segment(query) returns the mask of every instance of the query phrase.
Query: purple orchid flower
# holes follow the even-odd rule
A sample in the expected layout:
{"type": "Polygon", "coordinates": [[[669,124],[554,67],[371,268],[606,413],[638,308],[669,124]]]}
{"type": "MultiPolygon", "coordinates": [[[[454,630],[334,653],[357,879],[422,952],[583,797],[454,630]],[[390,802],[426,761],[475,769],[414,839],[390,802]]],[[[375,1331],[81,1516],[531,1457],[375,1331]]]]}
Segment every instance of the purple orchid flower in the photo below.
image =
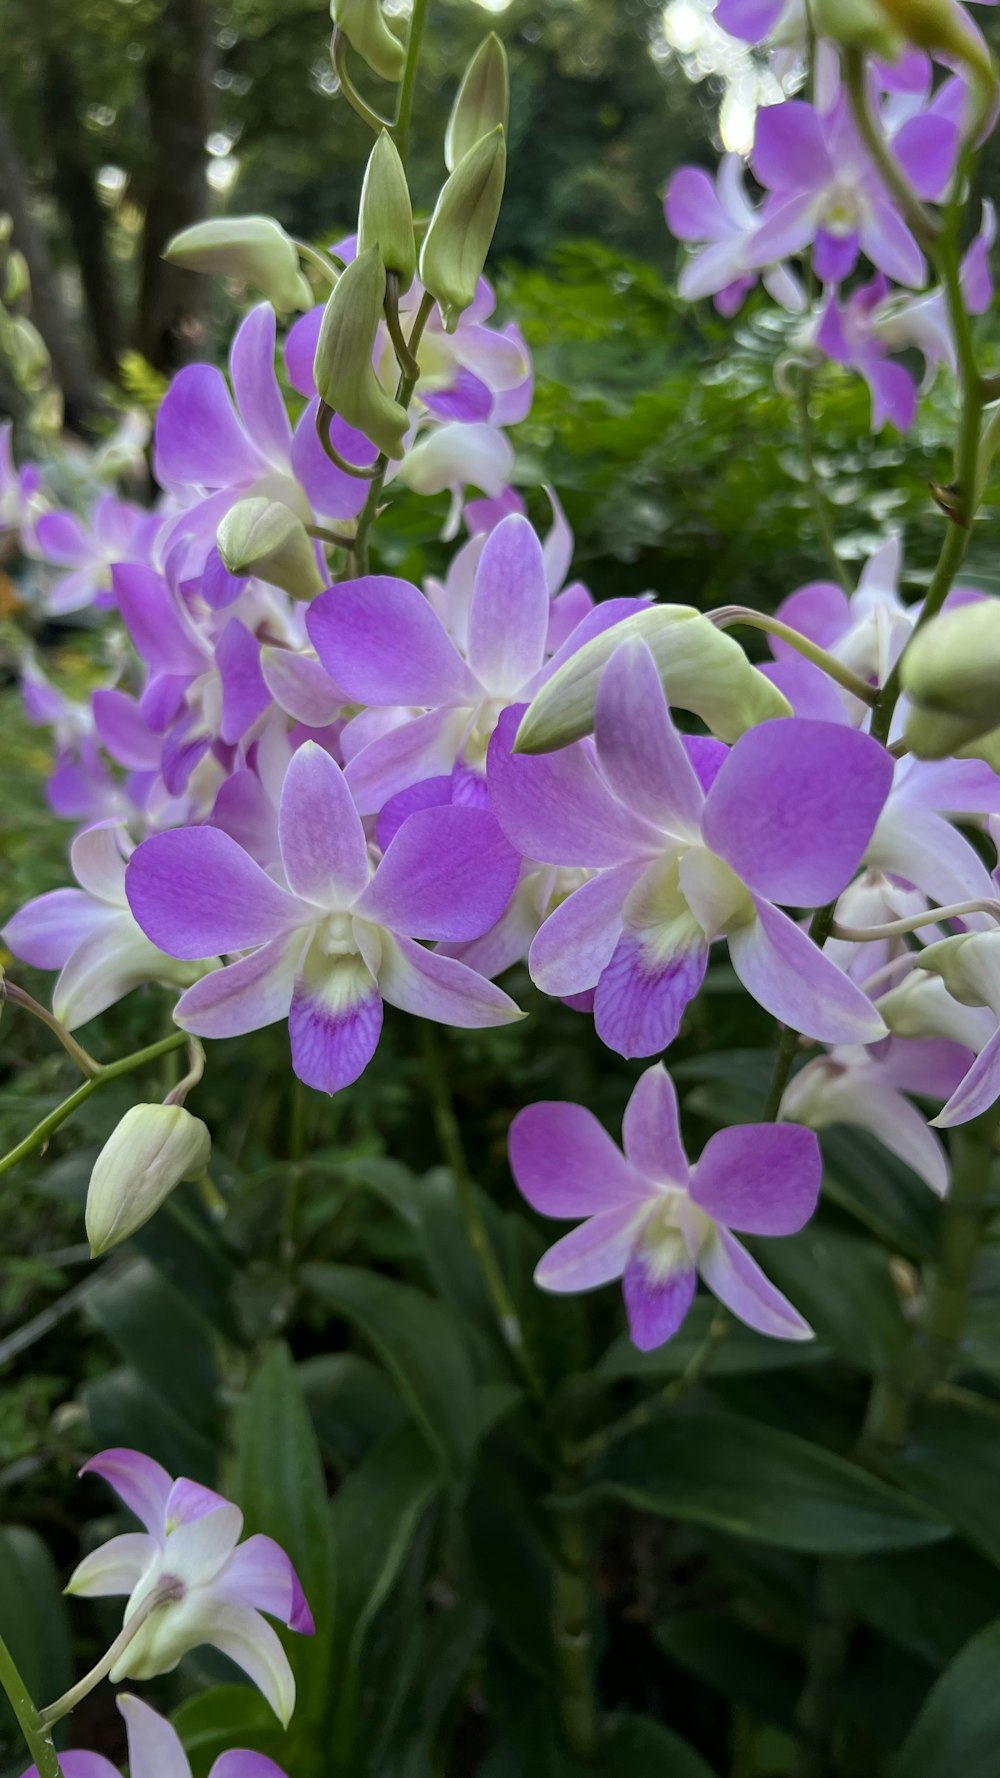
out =
{"type": "Polygon", "coordinates": [[[745,190],[742,158],[733,152],[722,157],[715,184],[704,170],[691,166],[680,167],[672,176],[664,200],[664,217],[673,236],[698,248],[681,268],[678,283],[679,295],[688,302],[710,295],[719,314],[728,317],[736,313],[760,277],[773,300],[792,313],[801,313],[808,307],[805,291],[795,273],[780,263],[761,269],[759,263],[749,266],[745,251],[754,238],[760,222],[760,213],[750,202],[745,190]]]}
{"type": "Polygon", "coordinates": [[[87,523],[68,510],[51,510],[40,515],[34,523],[28,541],[31,553],[46,563],[68,570],[56,580],[46,596],[46,610],[53,615],[71,614],[90,606],[105,607],[112,605],[111,572],[114,563],[146,560],[160,523],[159,516],[106,492],[97,499],[87,523]]]}
{"type": "Polygon", "coordinates": [[[790,1235],[804,1226],[814,1212],[821,1184],[821,1160],[815,1135],[795,1125],[738,1125],[712,1135],[695,1166],[690,1166],[682,1144],[675,1090],[663,1065],[654,1065],[641,1076],[626,1107],[623,1123],[624,1156],[590,1112],[575,1103],[543,1102],[529,1106],[515,1117],[509,1136],[510,1165],[517,1185],[531,1206],[545,1216],[586,1219],[545,1253],[534,1275],[539,1286],[558,1293],[587,1290],[621,1277],[632,1342],[641,1350],[653,1350],[676,1333],[693,1301],[698,1275],[734,1315],[756,1330],[781,1339],[811,1338],[809,1325],[767,1279],[733,1231],[754,1235],[790,1235]]]}
{"type": "Polygon", "coordinates": [[[3,926],[2,938],[15,956],[35,968],[61,971],[52,994],[54,1015],[71,1031],[84,1024],[136,988],[154,982],[185,989],[213,966],[211,962],[194,967],[181,963],[152,944],[138,926],[125,898],[126,864],[130,843],[123,822],[111,819],[86,829],[71,843],[70,862],[79,887],[55,890],[30,901],[3,926]]]}
{"type": "Polygon", "coordinates": [[[637,641],[619,646],[603,672],[596,701],[594,738],[550,755],[515,755],[511,750],[521,711],[504,715],[489,754],[491,804],[509,838],[525,856],[597,872],[547,919],[531,946],[528,966],[542,991],[562,997],[595,987],[595,1025],[604,1042],[625,1056],[649,1055],[668,1046],[704,976],[711,942],[725,936],[733,966],[748,992],[778,1019],[827,1042],[869,1042],[885,1034],[882,1021],[865,996],[776,904],[810,907],[832,901],[856,872],[891,785],[892,761],[870,738],[835,724],[779,718],[753,727],[728,751],[716,740],[684,741],[674,727],[655,665],[644,643],[637,641]]]}
{"type": "Polygon", "coordinates": [[[974,1059],[970,1050],[947,1040],[906,1040],[893,1036],[870,1049],[860,1046],[835,1046],[824,1056],[811,1060],[794,1076],[782,1098],[779,1116],[818,1131],[839,1124],[866,1130],[903,1161],[940,1197],[947,1193],[950,1175],[946,1149],[906,1094],[942,1101],[950,1097],[974,1059]]]}
{"type": "Polygon", "coordinates": [[[249,952],[201,982],[180,998],[175,1021],[201,1036],[233,1036],[288,1018],[294,1071],[306,1084],[331,1094],[358,1078],[378,1046],[384,1000],[416,1015],[463,1027],[498,1025],[522,1016],[508,996],[462,964],[423,948],[414,938],[457,940],[475,937],[494,922],[514,889],[519,863],[487,811],[448,807],[423,810],[407,819],[373,872],[366,836],[342,770],[318,744],[308,741],[291,759],[280,799],[279,838],[286,887],[279,886],[226,832],[210,827],[183,828],[152,836],[133,854],[126,883],[130,904],[142,929],[180,958],[249,952]]]}
{"type": "Polygon", "coordinates": [[[16,467],[13,454],[13,423],[8,421],[0,424],[0,536],[8,532],[16,532],[29,527],[34,507],[42,485],[41,475],[36,466],[28,464],[21,468],[16,467]]]}
{"type": "Polygon", "coordinates": [[[257,1534],[240,1543],[244,1517],[239,1508],[204,1486],[186,1478],[172,1479],[159,1463],[137,1451],[113,1447],[90,1459],[79,1473],[101,1475],[146,1530],[117,1536],[85,1557],[73,1573],[66,1591],[85,1598],[128,1594],[125,1623],[153,1596],[163,1599],[138,1630],[110,1674],[113,1681],[150,1678],[173,1670],[186,1653],[207,1643],[219,1649],[246,1672],[286,1727],[294,1709],[295,1681],[284,1649],[262,1612],[301,1634],[314,1634],[313,1619],[294,1568],[286,1553],[271,1538],[257,1534]]]}
{"type": "MultiPolygon", "coordinates": [[[[544,667],[550,620],[550,600],[543,551],[528,521],[513,514],[503,520],[482,544],[465,621],[456,613],[456,629],[463,640],[449,634],[426,597],[413,584],[383,575],[341,584],[318,597],[308,609],[307,628],[324,667],[353,700],[370,707],[344,730],[347,781],[363,813],[377,813],[389,798],[423,780],[455,771],[462,780],[463,799],[485,805],[484,757],[501,710],[535,691],[544,667]]],[[[588,615],[573,631],[561,651],[564,656],[593,632],[620,619],[636,602],[611,600],[588,615]]]]}
{"type": "MultiPolygon", "coordinates": [[[[836,284],[851,274],[861,252],[890,279],[915,289],[924,286],[926,265],[916,241],[898,213],[858,135],[843,95],[839,95],[830,109],[822,113],[804,101],[796,100],[766,108],[758,114],[751,166],[757,180],[769,193],[756,235],[746,251],[748,262],[762,267],[802,252],[811,245],[814,271],[824,284],[836,284]]],[[[895,134],[893,151],[922,198],[940,198],[950,177],[958,142],[958,129],[952,118],[930,112],[908,117],[895,134]]]]}
{"type": "MultiPolygon", "coordinates": [[[[191,1769],[179,1737],[171,1724],[137,1697],[122,1692],[116,1699],[116,1705],[126,1724],[128,1743],[129,1778],[192,1778],[191,1769]]],[[[233,1749],[220,1755],[209,1770],[208,1778],[285,1778],[285,1774],[268,1757],[247,1749],[233,1749]]],[[[120,1778],[118,1769],[101,1755],[76,1750],[59,1754],[64,1778],[120,1778]]],[[[31,1767],[22,1778],[38,1778],[37,1767],[31,1767]]]]}

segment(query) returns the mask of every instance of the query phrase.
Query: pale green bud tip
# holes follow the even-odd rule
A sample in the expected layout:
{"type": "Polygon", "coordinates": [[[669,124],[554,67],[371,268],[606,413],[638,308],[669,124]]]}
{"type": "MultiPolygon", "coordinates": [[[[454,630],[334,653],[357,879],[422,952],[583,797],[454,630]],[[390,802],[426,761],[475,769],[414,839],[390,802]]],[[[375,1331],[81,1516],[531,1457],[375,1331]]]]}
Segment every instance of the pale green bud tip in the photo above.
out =
{"type": "Polygon", "coordinates": [[[490,33],[481,44],[467,67],[452,109],[445,140],[445,161],[449,172],[453,171],[464,156],[478,141],[498,127],[507,128],[509,104],[509,78],[506,51],[496,33],[490,33]]]}
{"type": "Polygon", "coordinates": [[[172,263],[190,269],[235,278],[255,287],[281,311],[309,309],[313,302],[311,289],[301,270],[297,248],[277,222],[267,215],[212,219],[179,232],[168,245],[163,256],[172,263]]]}
{"type": "Polygon", "coordinates": [[[495,230],[505,184],[506,154],[504,131],[500,125],[476,143],[463,157],[441,190],[423,245],[420,262],[420,276],[426,288],[439,303],[446,328],[452,332],[462,312],[473,303],[495,230]]]}
{"type": "Polygon", "coordinates": [[[349,265],[339,279],[324,312],[314,362],[314,373],[318,391],[325,404],[375,443],[389,458],[402,459],[408,422],[406,411],[380,386],[372,361],[375,336],[383,311],[387,277],[377,246],[370,246],[349,265]]]}
{"type": "Polygon", "coordinates": [[[369,66],[373,71],[387,81],[396,82],[401,80],[405,68],[406,56],[403,45],[389,27],[380,0],[331,0],[330,11],[335,26],[343,33],[351,47],[369,66]]]}
{"type": "Polygon", "coordinates": [[[310,599],[323,589],[325,583],[320,571],[312,543],[300,518],[282,503],[259,497],[252,497],[235,503],[220,523],[217,534],[217,544],[222,561],[229,572],[236,575],[253,575],[285,590],[293,597],[310,599]]]}
{"type": "Polygon", "coordinates": [[[651,651],[669,702],[699,715],[714,734],[730,743],[759,722],[792,714],[788,700],[749,661],[738,643],[692,607],[656,604],[598,635],[566,661],[535,697],[521,721],[515,744],[516,752],[539,753],[560,749],[592,731],[597,691],[603,669],[619,645],[632,638],[641,638],[651,651]]]}
{"type": "Polygon", "coordinates": [[[94,1258],[119,1244],[144,1225],[180,1181],[199,1177],[207,1168],[211,1153],[211,1138],[206,1124],[179,1105],[140,1104],[129,1109],[112,1133],[93,1166],[86,1203],[86,1230],[94,1258]]]}
{"type": "Polygon", "coordinates": [[[416,270],[416,253],[411,202],[404,168],[396,147],[387,131],[382,131],[375,144],[366,169],[359,210],[358,251],[363,253],[373,246],[378,248],[385,270],[396,274],[404,291],[410,286],[416,270]]]}
{"type": "Polygon", "coordinates": [[[967,749],[979,737],[996,728],[1000,714],[1000,600],[985,598],[940,614],[914,634],[900,661],[901,685],[911,704],[906,726],[906,741],[917,757],[938,758],[967,749]]]}

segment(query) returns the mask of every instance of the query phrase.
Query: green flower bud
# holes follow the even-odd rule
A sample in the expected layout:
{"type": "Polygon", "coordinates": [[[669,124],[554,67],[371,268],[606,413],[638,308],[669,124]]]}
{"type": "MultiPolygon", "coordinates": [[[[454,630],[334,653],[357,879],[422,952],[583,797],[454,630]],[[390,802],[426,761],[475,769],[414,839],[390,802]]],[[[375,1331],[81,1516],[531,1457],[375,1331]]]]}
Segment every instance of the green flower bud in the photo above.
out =
{"type": "Polygon", "coordinates": [[[27,262],[23,254],[18,249],[12,249],[8,255],[4,272],[4,285],[3,298],[6,305],[13,305],[30,292],[30,275],[27,262]]]}
{"type": "Polygon", "coordinates": [[[185,268],[239,279],[259,290],[279,311],[306,310],[314,304],[311,289],[301,270],[296,247],[277,222],[268,216],[220,218],[198,223],[174,236],[162,256],[171,263],[185,268]]]}
{"type": "Polygon", "coordinates": [[[211,1155],[211,1137],[206,1125],[180,1105],[142,1104],[131,1107],[116,1127],[93,1164],[86,1204],[86,1230],[94,1258],[125,1240],[145,1224],[181,1180],[198,1178],[206,1171],[211,1155]]]}
{"type": "Polygon", "coordinates": [[[422,248],[419,273],[426,288],[439,303],[446,330],[454,331],[461,313],[473,302],[497,223],[505,183],[506,155],[504,129],[499,125],[468,150],[446,182],[440,194],[422,248]]]}
{"type": "Polygon", "coordinates": [[[331,0],[330,11],[334,24],[344,35],[350,45],[375,73],[387,81],[396,82],[401,80],[405,67],[406,55],[403,45],[390,29],[385,17],[380,0],[331,0]]]}
{"type": "Polygon", "coordinates": [[[293,597],[305,600],[315,597],[326,584],[318,566],[313,545],[300,518],[282,503],[259,497],[250,497],[237,502],[226,514],[218,527],[217,545],[225,567],[234,575],[253,575],[288,592],[293,597]]]}
{"type": "Polygon", "coordinates": [[[506,51],[496,33],[490,33],[480,45],[467,67],[453,106],[445,136],[445,161],[451,173],[470,149],[499,126],[507,130],[509,103],[509,78],[506,51]]]}
{"type": "Polygon", "coordinates": [[[958,934],[929,945],[916,956],[916,967],[940,976],[949,994],[963,1005],[977,1007],[994,1005],[1000,976],[1000,929],[988,931],[958,934]]]}
{"type": "Polygon", "coordinates": [[[817,34],[849,47],[894,61],[908,45],[943,53],[965,64],[979,78],[992,86],[994,75],[987,43],[957,0],[814,0],[813,24],[817,34]]]}
{"type": "Polygon", "coordinates": [[[901,686],[910,701],[905,734],[908,746],[920,758],[939,758],[962,752],[998,726],[1000,715],[1000,601],[988,598],[941,613],[915,632],[900,661],[901,686]]]}
{"type": "Polygon", "coordinates": [[[377,445],[387,457],[398,459],[404,455],[403,442],[409,422],[405,410],[384,391],[373,368],[372,355],[376,333],[383,311],[387,275],[377,246],[371,246],[346,267],[327,303],[320,331],[314,363],[315,381],[322,400],[377,445]]]}
{"type": "Polygon", "coordinates": [[[730,743],[759,722],[792,714],[786,698],[749,661],[738,643],[692,607],[658,604],[640,612],[599,635],[573,655],[545,684],[522,717],[515,750],[532,754],[557,750],[592,731],[597,691],[603,669],[622,642],[639,636],[652,651],[668,701],[700,716],[714,735],[730,743]]]}
{"type": "Polygon", "coordinates": [[[411,202],[405,173],[401,159],[389,133],[383,129],[377,140],[368,162],[361,194],[358,230],[358,254],[373,246],[378,247],[385,270],[397,274],[402,292],[409,288],[416,271],[416,253],[411,202]]]}

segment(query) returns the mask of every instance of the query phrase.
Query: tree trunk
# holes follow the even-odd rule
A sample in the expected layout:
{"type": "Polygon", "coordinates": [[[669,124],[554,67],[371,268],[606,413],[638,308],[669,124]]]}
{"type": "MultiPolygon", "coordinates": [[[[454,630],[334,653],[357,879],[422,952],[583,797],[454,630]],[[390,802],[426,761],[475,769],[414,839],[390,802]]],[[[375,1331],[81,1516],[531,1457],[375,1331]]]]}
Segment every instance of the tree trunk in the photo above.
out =
{"type": "Polygon", "coordinates": [[[146,73],[146,94],[152,153],[152,171],[147,196],[140,286],[138,341],[141,352],[155,368],[167,372],[197,353],[202,345],[208,293],[204,277],[167,264],[162,258],[163,248],[177,231],[203,218],[207,209],[206,146],[211,111],[212,21],[209,0],[164,0],[146,73]]]}
{"type": "Polygon", "coordinates": [[[65,53],[52,49],[45,58],[43,80],[43,102],[45,123],[53,158],[55,194],[65,220],[79,266],[84,296],[101,371],[112,381],[118,380],[120,343],[117,292],[107,254],[105,213],[98,198],[85,150],[82,154],[83,134],[79,114],[79,96],[74,70],[65,53]]]}
{"type": "Polygon", "coordinates": [[[31,316],[49,351],[53,375],[63,393],[67,426],[86,432],[89,420],[101,410],[101,397],[92,360],[68,314],[57,284],[47,241],[33,213],[31,189],[25,168],[5,115],[0,108],[0,208],[11,216],[14,241],[27,261],[31,282],[31,316]]]}

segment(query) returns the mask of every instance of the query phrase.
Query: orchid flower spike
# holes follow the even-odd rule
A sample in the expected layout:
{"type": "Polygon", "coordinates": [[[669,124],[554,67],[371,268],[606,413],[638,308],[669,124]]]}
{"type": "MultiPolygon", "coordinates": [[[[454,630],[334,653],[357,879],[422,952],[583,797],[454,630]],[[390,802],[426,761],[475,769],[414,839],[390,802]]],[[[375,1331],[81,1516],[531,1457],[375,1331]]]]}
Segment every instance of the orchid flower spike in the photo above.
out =
{"type": "MultiPolygon", "coordinates": [[[[313,1619],[294,1568],[286,1553],[270,1538],[259,1534],[240,1542],[244,1519],[240,1509],[209,1489],[184,1477],[174,1481],[158,1462],[137,1451],[114,1447],[90,1459],[79,1473],[101,1475],[146,1529],[117,1536],[88,1555],[75,1569],[66,1591],[85,1598],[128,1594],[125,1623],[155,1594],[165,1593],[164,1601],[150,1613],[111,1671],[111,1680],[147,1679],[173,1670],[187,1652],[206,1644],[216,1647],[247,1672],[286,1728],[295,1704],[295,1683],[288,1658],[274,1630],[264,1621],[265,1612],[296,1632],[313,1634],[313,1619]]],[[[269,1778],[264,1771],[246,1778],[269,1778]]],[[[79,1778],[100,1778],[96,1772],[79,1778]]]]}
{"type": "Polygon", "coordinates": [[[641,1350],[651,1350],[673,1337],[692,1304],[698,1275],[733,1314],[760,1333],[798,1341],[812,1336],[807,1323],[765,1276],[733,1231],[754,1235],[790,1235],[804,1226],[815,1209],[821,1183],[821,1159],[816,1135],[796,1125],[737,1125],[714,1134],[692,1168],[682,1146],[676,1093],[665,1067],[656,1063],[641,1076],[626,1107],[623,1123],[624,1156],[590,1111],[577,1104],[546,1102],[530,1105],[515,1117],[509,1136],[510,1165],[519,1188],[533,1208],[545,1216],[586,1219],[545,1253],[534,1276],[541,1287],[560,1294],[586,1290],[621,1277],[632,1342],[641,1350]]]}

